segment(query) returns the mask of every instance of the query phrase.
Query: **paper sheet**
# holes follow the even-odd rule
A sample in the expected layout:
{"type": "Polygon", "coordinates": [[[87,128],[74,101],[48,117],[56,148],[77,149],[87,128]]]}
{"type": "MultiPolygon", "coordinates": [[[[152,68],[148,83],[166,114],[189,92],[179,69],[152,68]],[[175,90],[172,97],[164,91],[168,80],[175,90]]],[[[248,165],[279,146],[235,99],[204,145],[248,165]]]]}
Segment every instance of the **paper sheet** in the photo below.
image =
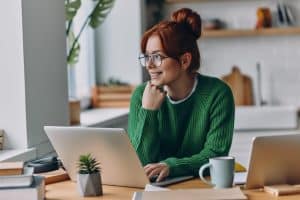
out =
{"type": "MultiPolygon", "coordinates": [[[[168,191],[171,189],[156,186],[150,185],[152,184],[146,184],[144,191],[152,191],[150,192],[157,191],[168,191]]],[[[141,198],[140,196],[143,194],[140,192],[134,192],[132,199],[133,200],[140,200],[141,198]]]]}
{"type": "Polygon", "coordinates": [[[168,191],[171,189],[156,186],[150,185],[152,184],[146,184],[145,189],[145,191],[168,191]]]}
{"type": "Polygon", "coordinates": [[[247,173],[248,172],[237,172],[239,173],[235,173],[234,178],[234,184],[239,185],[245,184],[246,183],[247,173]]]}
{"type": "Polygon", "coordinates": [[[170,199],[171,200],[180,200],[184,199],[195,200],[244,200],[248,198],[242,193],[242,192],[239,187],[233,187],[235,188],[223,189],[183,189],[179,190],[161,191],[154,191],[136,192],[133,198],[135,200],[151,200],[162,199],[166,200],[170,199]]]}

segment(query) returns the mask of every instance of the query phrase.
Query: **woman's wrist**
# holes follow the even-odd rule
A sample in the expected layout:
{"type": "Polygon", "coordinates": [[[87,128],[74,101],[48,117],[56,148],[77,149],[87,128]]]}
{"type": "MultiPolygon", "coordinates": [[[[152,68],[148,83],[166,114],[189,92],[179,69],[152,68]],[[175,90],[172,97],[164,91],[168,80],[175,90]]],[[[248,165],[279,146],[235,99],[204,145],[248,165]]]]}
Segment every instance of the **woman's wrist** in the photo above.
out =
{"type": "Polygon", "coordinates": [[[146,110],[152,111],[156,111],[160,108],[158,106],[148,105],[142,105],[142,108],[146,110]]]}

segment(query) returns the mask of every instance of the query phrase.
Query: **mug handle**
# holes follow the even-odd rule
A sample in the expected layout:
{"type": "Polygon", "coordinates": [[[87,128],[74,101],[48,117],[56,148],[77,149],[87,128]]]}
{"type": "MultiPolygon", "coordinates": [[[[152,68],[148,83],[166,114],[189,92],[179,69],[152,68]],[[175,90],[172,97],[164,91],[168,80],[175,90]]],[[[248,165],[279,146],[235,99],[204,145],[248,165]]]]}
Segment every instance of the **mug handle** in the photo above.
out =
{"type": "Polygon", "coordinates": [[[199,176],[201,180],[205,183],[209,185],[213,186],[215,185],[211,182],[207,180],[203,177],[203,173],[205,169],[213,165],[211,163],[207,163],[202,166],[201,167],[199,171],[199,176]]]}

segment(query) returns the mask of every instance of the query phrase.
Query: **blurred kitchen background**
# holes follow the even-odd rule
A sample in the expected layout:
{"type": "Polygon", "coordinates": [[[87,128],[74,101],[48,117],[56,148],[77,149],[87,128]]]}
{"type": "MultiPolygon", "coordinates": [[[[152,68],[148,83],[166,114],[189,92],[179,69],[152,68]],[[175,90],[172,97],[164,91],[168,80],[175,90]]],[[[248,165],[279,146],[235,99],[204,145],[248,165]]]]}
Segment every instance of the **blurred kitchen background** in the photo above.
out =
{"type": "MultiPolygon", "coordinates": [[[[117,1],[112,13],[96,33],[98,40],[103,32],[107,31],[110,26],[112,31],[105,37],[108,47],[104,52],[102,49],[101,57],[97,57],[97,66],[101,66],[96,80],[104,81],[109,77],[116,77],[122,81],[134,84],[147,80],[146,72],[142,76],[136,59],[139,49],[140,35],[136,35],[139,29],[144,30],[154,24],[161,19],[167,19],[174,10],[184,7],[191,8],[199,13],[204,21],[203,30],[203,36],[198,42],[202,59],[200,73],[226,79],[234,91],[237,106],[236,113],[235,134],[231,153],[242,163],[247,166],[249,157],[250,147],[252,136],[261,135],[288,134],[298,132],[298,112],[300,105],[300,0],[286,0],[282,1],[270,0],[230,0],[226,1],[218,0],[207,1],[203,0],[172,0],[160,1],[151,0],[143,2],[139,1],[122,3],[117,1]],[[111,21],[119,22],[113,17],[124,12],[124,6],[130,10],[130,14],[121,16],[127,21],[125,23],[112,25],[111,21]],[[137,15],[133,18],[134,8],[137,15]],[[118,49],[114,48],[114,44],[118,45],[118,49]],[[107,53],[115,57],[107,56],[107,53]],[[140,21],[138,16],[142,17],[140,21]]],[[[104,47],[102,39],[98,46],[104,47]]]]}

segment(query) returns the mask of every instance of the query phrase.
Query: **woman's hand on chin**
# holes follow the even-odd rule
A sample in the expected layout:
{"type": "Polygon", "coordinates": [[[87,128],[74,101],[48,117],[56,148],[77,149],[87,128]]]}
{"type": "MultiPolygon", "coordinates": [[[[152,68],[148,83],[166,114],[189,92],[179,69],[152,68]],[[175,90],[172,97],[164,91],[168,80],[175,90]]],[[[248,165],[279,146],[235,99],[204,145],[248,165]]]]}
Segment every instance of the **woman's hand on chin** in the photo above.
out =
{"type": "Polygon", "coordinates": [[[144,168],[145,172],[149,179],[152,177],[157,176],[156,182],[159,182],[164,179],[169,175],[169,170],[170,172],[169,166],[165,163],[150,163],[152,164],[147,164],[144,168]]]}
{"type": "Polygon", "coordinates": [[[146,86],[143,93],[142,103],[142,107],[146,109],[153,110],[158,110],[161,105],[166,95],[166,93],[158,86],[151,84],[151,82],[149,81],[146,86]]]}

